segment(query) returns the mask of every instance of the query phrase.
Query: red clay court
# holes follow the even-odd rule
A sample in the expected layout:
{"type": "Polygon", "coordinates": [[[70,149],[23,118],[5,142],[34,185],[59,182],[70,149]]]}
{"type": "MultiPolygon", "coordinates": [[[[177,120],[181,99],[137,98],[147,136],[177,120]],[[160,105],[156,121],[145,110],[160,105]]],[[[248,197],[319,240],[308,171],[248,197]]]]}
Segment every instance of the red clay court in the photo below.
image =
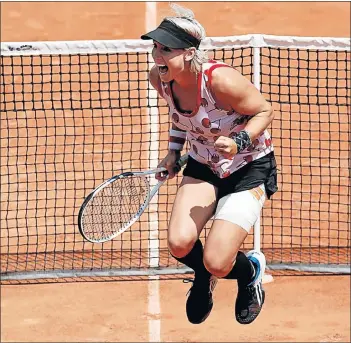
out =
{"type": "MultiPolygon", "coordinates": [[[[73,271],[61,277],[1,281],[1,342],[350,342],[350,274],[338,275],[300,270],[269,270],[275,281],[265,285],[267,299],[260,316],[252,325],[240,326],[233,317],[237,282],[220,280],[214,294],[214,308],[206,322],[198,326],[188,324],[185,313],[185,301],[189,285],[182,282],[182,275],[141,276],[73,275],[75,270],[122,268],[143,270],[154,262],[146,250],[151,246],[160,250],[156,262],[173,269],[178,267],[165,250],[166,224],[176,189],[175,182],[171,182],[160,192],[155,212],[147,212],[140,222],[113,242],[96,247],[82,241],[75,224],[78,208],[88,191],[119,169],[145,169],[149,167],[150,151],[159,151],[159,157],[164,156],[167,147],[154,145],[152,126],[146,120],[150,103],[147,79],[148,62],[145,53],[116,56],[112,54],[52,57],[13,57],[20,67],[12,66],[4,56],[6,109],[1,104],[1,181],[7,188],[1,197],[1,272],[48,271],[53,273],[65,270],[73,271]],[[157,211],[157,230],[152,226],[157,211]],[[15,75],[5,74],[12,69],[15,75]],[[32,101],[27,93],[34,93],[32,101]]],[[[350,214],[349,146],[350,105],[343,102],[350,88],[350,52],[336,62],[334,53],[297,52],[264,48],[262,52],[262,91],[270,96],[277,114],[272,130],[280,172],[280,190],[267,205],[262,216],[262,247],[268,260],[288,265],[341,265],[350,268],[350,214]],[[295,104],[296,99],[312,102],[295,104]],[[333,131],[340,134],[334,142],[333,131]],[[328,99],[328,104],[318,102],[328,99]],[[332,79],[330,84],[323,77],[332,79]]],[[[154,13],[145,2],[2,2],[1,7],[1,26],[2,42],[23,42],[139,39],[140,35],[160,21],[169,10],[166,2],[158,2],[154,13]]],[[[350,2],[184,2],[204,26],[208,37],[220,37],[253,34],[312,37],[348,37],[350,26],[350,2]]],[[[237,64],[250,77],[253,56],[247,48],[221,51],[217,56],[237,64]]],[[[162,143],[167,139],[168,113],[162,101],[153,99],[153,104],[159,107],[158,138],[162,143]]],[[[245,244],[248,249],[253,242],[252,235],[245,244]]]]}

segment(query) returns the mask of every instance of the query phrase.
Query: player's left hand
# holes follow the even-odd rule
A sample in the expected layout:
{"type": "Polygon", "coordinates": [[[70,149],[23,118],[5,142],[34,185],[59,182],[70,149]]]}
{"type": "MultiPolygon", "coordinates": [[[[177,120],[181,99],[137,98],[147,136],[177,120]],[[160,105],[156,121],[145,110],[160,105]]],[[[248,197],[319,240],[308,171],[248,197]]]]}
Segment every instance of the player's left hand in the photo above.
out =
{"type": "Polygon", "coordinates": [[[232,159],[237,153],[237,146],[234,140],[228,137],[223,136],[219,136],[215,142],[214,145],[215,150],[223,156],[224,158],[228,159],[232,159]]]}

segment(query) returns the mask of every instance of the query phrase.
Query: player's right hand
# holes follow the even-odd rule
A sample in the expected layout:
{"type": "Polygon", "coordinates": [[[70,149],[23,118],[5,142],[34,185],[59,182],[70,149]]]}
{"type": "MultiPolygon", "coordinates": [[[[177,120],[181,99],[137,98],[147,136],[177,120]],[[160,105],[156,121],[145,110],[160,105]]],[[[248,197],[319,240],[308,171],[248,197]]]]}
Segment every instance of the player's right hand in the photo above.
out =
{"type": "MultiPolygon", "coordinates": [[[[176,175],[181,169],[177,163],[180,157],[180,152],[175,150],[170,150],[164,159],[159,163],[158,168],[163,167],[167,169],[168,174],[168,179],[173,179],[176,175]]],[[[162,181],[167,177],[167,173],[166,175],[164,171],[160,173],[156,173],[155,178],[160,181],[162,181]]]]}

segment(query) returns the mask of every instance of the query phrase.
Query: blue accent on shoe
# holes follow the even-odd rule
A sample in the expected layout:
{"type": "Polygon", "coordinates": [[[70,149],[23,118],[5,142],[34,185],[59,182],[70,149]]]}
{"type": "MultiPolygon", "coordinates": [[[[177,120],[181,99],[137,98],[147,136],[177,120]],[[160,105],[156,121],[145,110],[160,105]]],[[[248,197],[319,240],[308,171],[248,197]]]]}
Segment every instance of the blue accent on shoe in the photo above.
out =
{"type": "Polygon", "coordinates": [[[254,278],[253,279],[249,284],[249,286],[255,283],[257,280],[259,276],[261,271],[261,267],[259,262],[255,257],[251,256],[249,256],[248,259],[254,264],[255,274],[254,278]]]}

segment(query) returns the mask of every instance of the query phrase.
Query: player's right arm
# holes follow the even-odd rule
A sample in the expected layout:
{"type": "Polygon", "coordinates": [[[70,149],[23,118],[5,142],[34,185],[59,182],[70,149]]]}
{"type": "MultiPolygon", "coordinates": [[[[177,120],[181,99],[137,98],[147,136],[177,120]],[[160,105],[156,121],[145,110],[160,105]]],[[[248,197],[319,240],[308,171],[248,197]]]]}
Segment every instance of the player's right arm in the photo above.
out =
{"type": "MultiPolygon", "coordinates": [[[[185,143],[186,137],[186,132],[180,129],[172,122],[169,135],[169,140],[168,153],[164,159],[159,163],[158,167],[165,167],[167,170],[169,175],[169,179],[173,178],[176,174],[175,170],[176,169],[176,163],[179,159],[181,155],[181,151],[185,143]]],[[[149,72],[149,80],[154,89],[158,92],[161,97],[164,97],[160,78],[159,79],[158,68],[154,65],[149,72]]],[[[165,178],[160,174],[156,174],[156,179],[161,180],[165,178]]]]}

